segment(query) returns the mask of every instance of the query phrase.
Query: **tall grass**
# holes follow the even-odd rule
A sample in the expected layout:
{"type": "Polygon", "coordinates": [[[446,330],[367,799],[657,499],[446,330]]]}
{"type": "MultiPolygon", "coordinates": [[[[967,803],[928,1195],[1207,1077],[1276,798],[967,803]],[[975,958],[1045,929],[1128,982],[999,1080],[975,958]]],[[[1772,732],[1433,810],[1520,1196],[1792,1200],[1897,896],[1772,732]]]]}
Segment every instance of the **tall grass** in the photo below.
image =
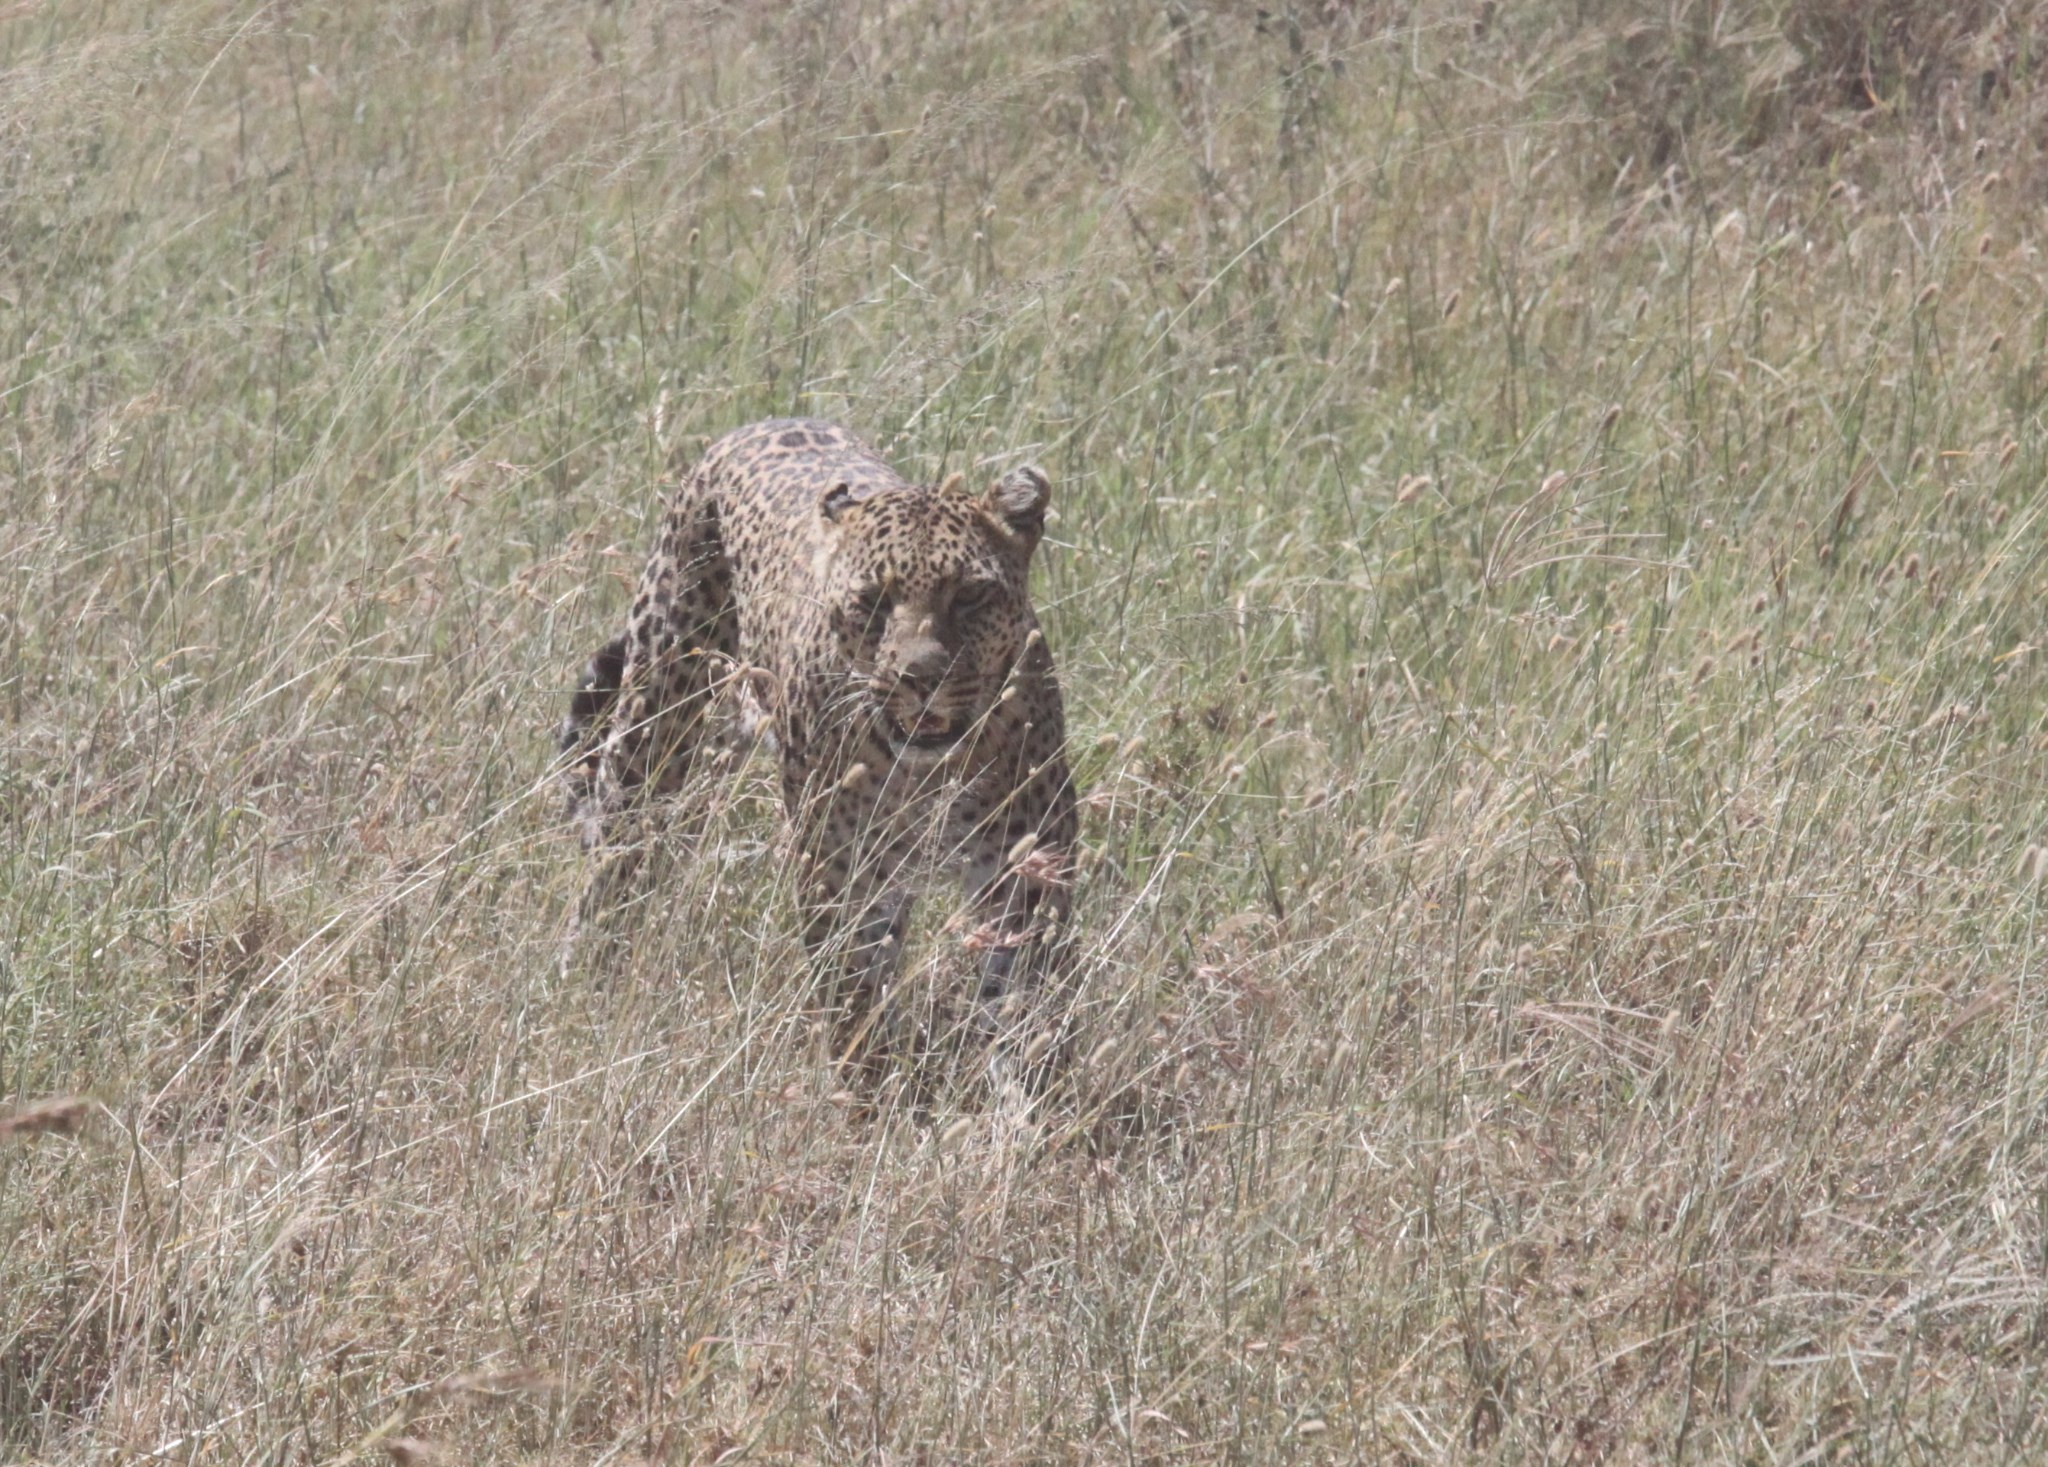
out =
{"type": "MultiPolygon", "coordinates": [[[[766,7],[105,0],[0,13],[0,1096],[85,1096],[0,1122],[0,1457],[54,1461],[1362,1460],[2013,1460],[2039,1454],[2048,1197],[2039,904],[2048,835],[2040,604],[2047,337],[2029,12],[1855,33],[1837,6],[1122,6],[957,0],[766,7]],[[1034,457],[1054,474],[1058,511],[1037,576],[1087,797],[1073,1069],[1041,1104],[835,1072],[804,975],[766,768],[710,770],[621,972],[557,968],[581,864],[548,781],[549,729],[648,546],[670,457],[749,418],[791,410],[846,420],[924,477],[1034,457]]],[[[940,993],[970,969],[942,899],[921,917],[910,977],[940,993]]]]}

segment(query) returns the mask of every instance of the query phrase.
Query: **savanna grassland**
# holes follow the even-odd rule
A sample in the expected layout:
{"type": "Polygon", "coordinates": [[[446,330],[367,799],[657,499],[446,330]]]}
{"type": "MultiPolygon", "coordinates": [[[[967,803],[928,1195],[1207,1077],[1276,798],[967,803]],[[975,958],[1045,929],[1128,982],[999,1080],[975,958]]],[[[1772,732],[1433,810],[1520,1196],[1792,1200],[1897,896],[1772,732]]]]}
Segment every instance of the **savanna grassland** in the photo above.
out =
{"type": "MultiPolygon", "coordinates": [[[[2043,602],[2048,321],[2041,6],[1804,0],[1453,4],[853,0],[837,5],[19,0],[0,8],[0,1105],[0,1460],[31,1462],[2019,1461],[2048,1454],[2048,984],[2038,943],[2048,812],[2043,602]],[[923,478],[1043,463],[1058,496],[1036,592],[1064,678],[1085,813],[1068,1065],[1035,1101],[996,1092],[960,1057],[941,1083],[835,1069],[803,962],[768,762],[703,772],[690,798],[704,811],[613,968],[557,962],[583,868],[550,780],[551,734],[578,668],[626,604],[672,457],[759,415],[840,418],[923,478]]],[[[948,897],[921,913],[905,990],[947,993],[970,967],[948,897]]]]}

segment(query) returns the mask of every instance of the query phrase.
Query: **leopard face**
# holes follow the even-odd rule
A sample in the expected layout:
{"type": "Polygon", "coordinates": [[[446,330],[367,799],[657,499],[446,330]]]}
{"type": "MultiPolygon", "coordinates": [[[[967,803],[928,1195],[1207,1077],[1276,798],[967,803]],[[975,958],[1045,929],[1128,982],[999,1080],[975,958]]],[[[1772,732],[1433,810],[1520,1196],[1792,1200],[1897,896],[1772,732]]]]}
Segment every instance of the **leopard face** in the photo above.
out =
{"type": "Polygon", "coordinates": [[[828,489],[820,508],[828,523],[819,581],[845,678],[839,693],[844,711],[865,720],[894,757],[938,759],[971,740],[993,707],[1036,625],[1027,592],[1028,567],[1042,530],[1049,485],[1034,471],[1021,471],[977,497],[949,483],[935,491],[884,491],[861,500],[840,484],[828,489]]]}

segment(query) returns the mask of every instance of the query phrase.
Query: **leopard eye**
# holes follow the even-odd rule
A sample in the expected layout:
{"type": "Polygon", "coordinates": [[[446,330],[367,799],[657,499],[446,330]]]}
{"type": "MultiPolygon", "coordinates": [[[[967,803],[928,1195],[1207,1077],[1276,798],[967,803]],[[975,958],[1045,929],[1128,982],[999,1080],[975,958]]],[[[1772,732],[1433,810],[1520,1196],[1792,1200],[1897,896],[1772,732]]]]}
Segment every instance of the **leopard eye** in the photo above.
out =
{"type": "Polygon", "coordinates": [[[872,589],[861,594],[855,601],[853,611],[853,622],[856,627],[871,631],[879,627],[887,618],[893,608],[893,599],[884,590],[872,589]]]}
{"type": "Polygon", "coordinates": [[[967,582],[956,589],[951,602],[951,610],[956,617],[971,616],[985,609],[995,600],[998,589],[992,582],[967,582]]]}

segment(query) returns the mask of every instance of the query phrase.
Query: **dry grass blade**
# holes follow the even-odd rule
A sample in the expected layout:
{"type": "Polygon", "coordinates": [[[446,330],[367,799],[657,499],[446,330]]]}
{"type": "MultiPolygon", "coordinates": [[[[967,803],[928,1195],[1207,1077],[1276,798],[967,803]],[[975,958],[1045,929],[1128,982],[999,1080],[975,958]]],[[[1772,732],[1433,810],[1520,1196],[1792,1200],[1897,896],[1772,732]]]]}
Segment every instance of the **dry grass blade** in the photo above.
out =
{"type": "Polygon", "coordinates": [[[554,1375],[534,1368],[520,1367],[503,1370],[466,1372],[449,1378],[435,1387],[435,1393],[445,1397],[501,1397],[552,1392],[560,1383],[554,1375]]]}

